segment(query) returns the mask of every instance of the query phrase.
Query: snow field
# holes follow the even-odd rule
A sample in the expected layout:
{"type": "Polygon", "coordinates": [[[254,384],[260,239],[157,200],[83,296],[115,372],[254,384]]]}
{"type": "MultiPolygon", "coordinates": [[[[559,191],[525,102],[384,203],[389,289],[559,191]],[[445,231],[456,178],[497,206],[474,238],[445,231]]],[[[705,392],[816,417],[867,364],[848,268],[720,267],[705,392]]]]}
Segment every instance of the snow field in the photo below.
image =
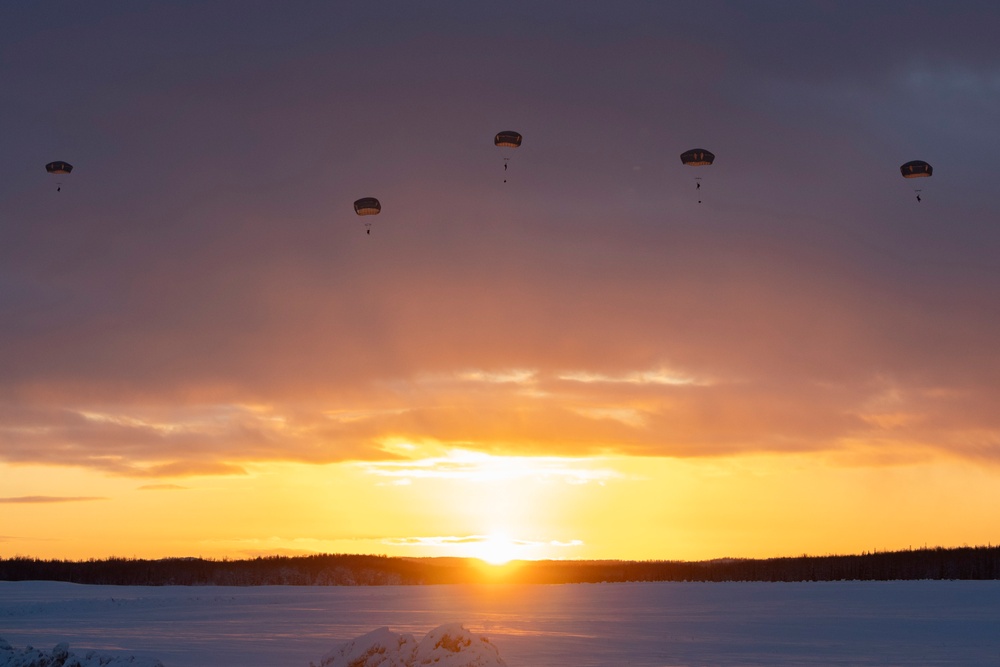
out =
{"type": "MultiPolygon", "coordinates": [[[[143,587],[96,586],[37,582],[0,582],[0,636],[15,647],[66,645],[82,667],[107,666],[158,667],[405,667],[431,665],[454,667],[458,665],[528,667],[884,667],[996,667],[1000,662],[1000,581],[939,581],[758,583],[638,583],[628,584],[334,587],[143,587]]],[[[13,650],[0,651],[0,667],[36,667],[19,655],[13,650]]],[[[43,652],[49,667],[70,667],[56,664],[52,651],[43,652]]]]}

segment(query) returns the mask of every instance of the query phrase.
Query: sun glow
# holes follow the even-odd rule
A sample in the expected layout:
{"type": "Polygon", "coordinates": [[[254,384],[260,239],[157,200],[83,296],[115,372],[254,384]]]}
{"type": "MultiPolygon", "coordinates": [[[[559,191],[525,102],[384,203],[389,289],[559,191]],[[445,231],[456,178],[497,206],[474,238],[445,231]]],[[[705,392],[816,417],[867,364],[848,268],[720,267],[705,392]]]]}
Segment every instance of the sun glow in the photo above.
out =
{"type": "Polygon", "coordinates": [[[480,542],[473,547],[472,552],[473,556],[491,565],[505,565],[518,556],[518,544],[502,533],[494,533],[487,536],[480,542]]]}

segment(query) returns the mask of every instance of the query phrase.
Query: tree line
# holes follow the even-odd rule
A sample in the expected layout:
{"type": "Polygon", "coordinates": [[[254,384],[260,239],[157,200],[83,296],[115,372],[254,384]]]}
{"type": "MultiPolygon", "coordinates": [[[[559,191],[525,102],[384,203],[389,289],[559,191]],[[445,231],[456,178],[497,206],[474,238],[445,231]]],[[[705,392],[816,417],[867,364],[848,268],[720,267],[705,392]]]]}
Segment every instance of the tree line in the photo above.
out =
{"type": "Polygon", "coordinates": [[[0,581],[44,580],[107,585],[214,585],[241,586],[280,585],[315,586],[360,586],[450,584],[492,582],[541,584],[668,581],[707,582],[744,581],[791,582],[801,581],[967,580],[1000,579],[1000,546],[989,546],[913,549],[850,555],[804,556],[763,559],[722,559],[707,561],[628,561],[618,560],[516,561],[503,566],[489,566],[475,559],[449,558],[403,558],[371,555],[323,554],[304,556],[272,556],[238,560],[191,558],[142,559],[118,557],[80,561],[46,560],[24,557],[0,558],[0,581]]]}

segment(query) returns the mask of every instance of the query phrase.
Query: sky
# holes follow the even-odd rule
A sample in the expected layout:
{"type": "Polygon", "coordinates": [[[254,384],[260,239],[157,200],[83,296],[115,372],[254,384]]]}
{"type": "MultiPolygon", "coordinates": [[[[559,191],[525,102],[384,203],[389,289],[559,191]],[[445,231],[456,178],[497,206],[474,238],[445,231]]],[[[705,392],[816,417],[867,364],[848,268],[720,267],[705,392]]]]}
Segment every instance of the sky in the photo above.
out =
{"type": "Polygon", "coordinates": [[[661,2],[354,3],[185,0],[132,3],[57,1],[5,4],[0,16],[0,557],[85,558],[341,553],[508,558],[692,559],[817,554],[995,543],[1000,522],[1000,282],[996,152],[1000,142],[1000,8],[988,2],[661,2]],[[678,155],[697,146],[717,155],[711,167],[685,167],[678,155]],[[903,179],[898,167],[913,159],[932,164],[932,178],[903,179]],[[370,195],[382,201],[378,217],[355,216],[352,201],[370,195]],[[499,149],[491,141],[503,129],[522,133],[521,148],[499,149]],[[75,165],[65,177],[45,173],[54,159],[75,165]]]}

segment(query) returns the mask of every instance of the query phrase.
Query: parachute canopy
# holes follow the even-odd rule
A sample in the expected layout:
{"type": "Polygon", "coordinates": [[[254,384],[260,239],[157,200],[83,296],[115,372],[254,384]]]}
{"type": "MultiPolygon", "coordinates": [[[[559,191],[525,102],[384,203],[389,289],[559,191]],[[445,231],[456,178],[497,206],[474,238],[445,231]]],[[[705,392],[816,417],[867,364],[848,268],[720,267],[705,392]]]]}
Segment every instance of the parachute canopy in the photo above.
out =
{"type": "Polygon", "coordinates": [[[354,208],[358,216],[377,215],[381,210],[381,205],[378,199],[371,197],[365,197],[354,202],[354,208]]]}
{"type": "Polygon", "coordinates": [[[72,171],[73,167],[71,164],[63,161],[55,161],[47,164],[46,167],[46,172],[53,174],[68,174],[72,171]]]}
{"type": "Polygon", "coordinates": [[[699,148],[695,148],[687,151],[681,154],[680,158],[683,164],[690,166],[700,166],[711,165],[715,158],[714,154],[707,150],[699,148]]]}
{"type": "Polygon", "coordinates": [[[901,165],[900,169],[901,173],[904,178],[912,178],[929,177],[933,174],[933,169],[931,165],[924,161],[918,160],[914,160],[901,165]]]}
{"type": "Polygon", "coordinates": [[[522,142],[522,136],[520,133],[513,131],[502,131],[497,134],[494,142],[496,147],[505,147],[516,148],[520,146],[522,142]]]}

